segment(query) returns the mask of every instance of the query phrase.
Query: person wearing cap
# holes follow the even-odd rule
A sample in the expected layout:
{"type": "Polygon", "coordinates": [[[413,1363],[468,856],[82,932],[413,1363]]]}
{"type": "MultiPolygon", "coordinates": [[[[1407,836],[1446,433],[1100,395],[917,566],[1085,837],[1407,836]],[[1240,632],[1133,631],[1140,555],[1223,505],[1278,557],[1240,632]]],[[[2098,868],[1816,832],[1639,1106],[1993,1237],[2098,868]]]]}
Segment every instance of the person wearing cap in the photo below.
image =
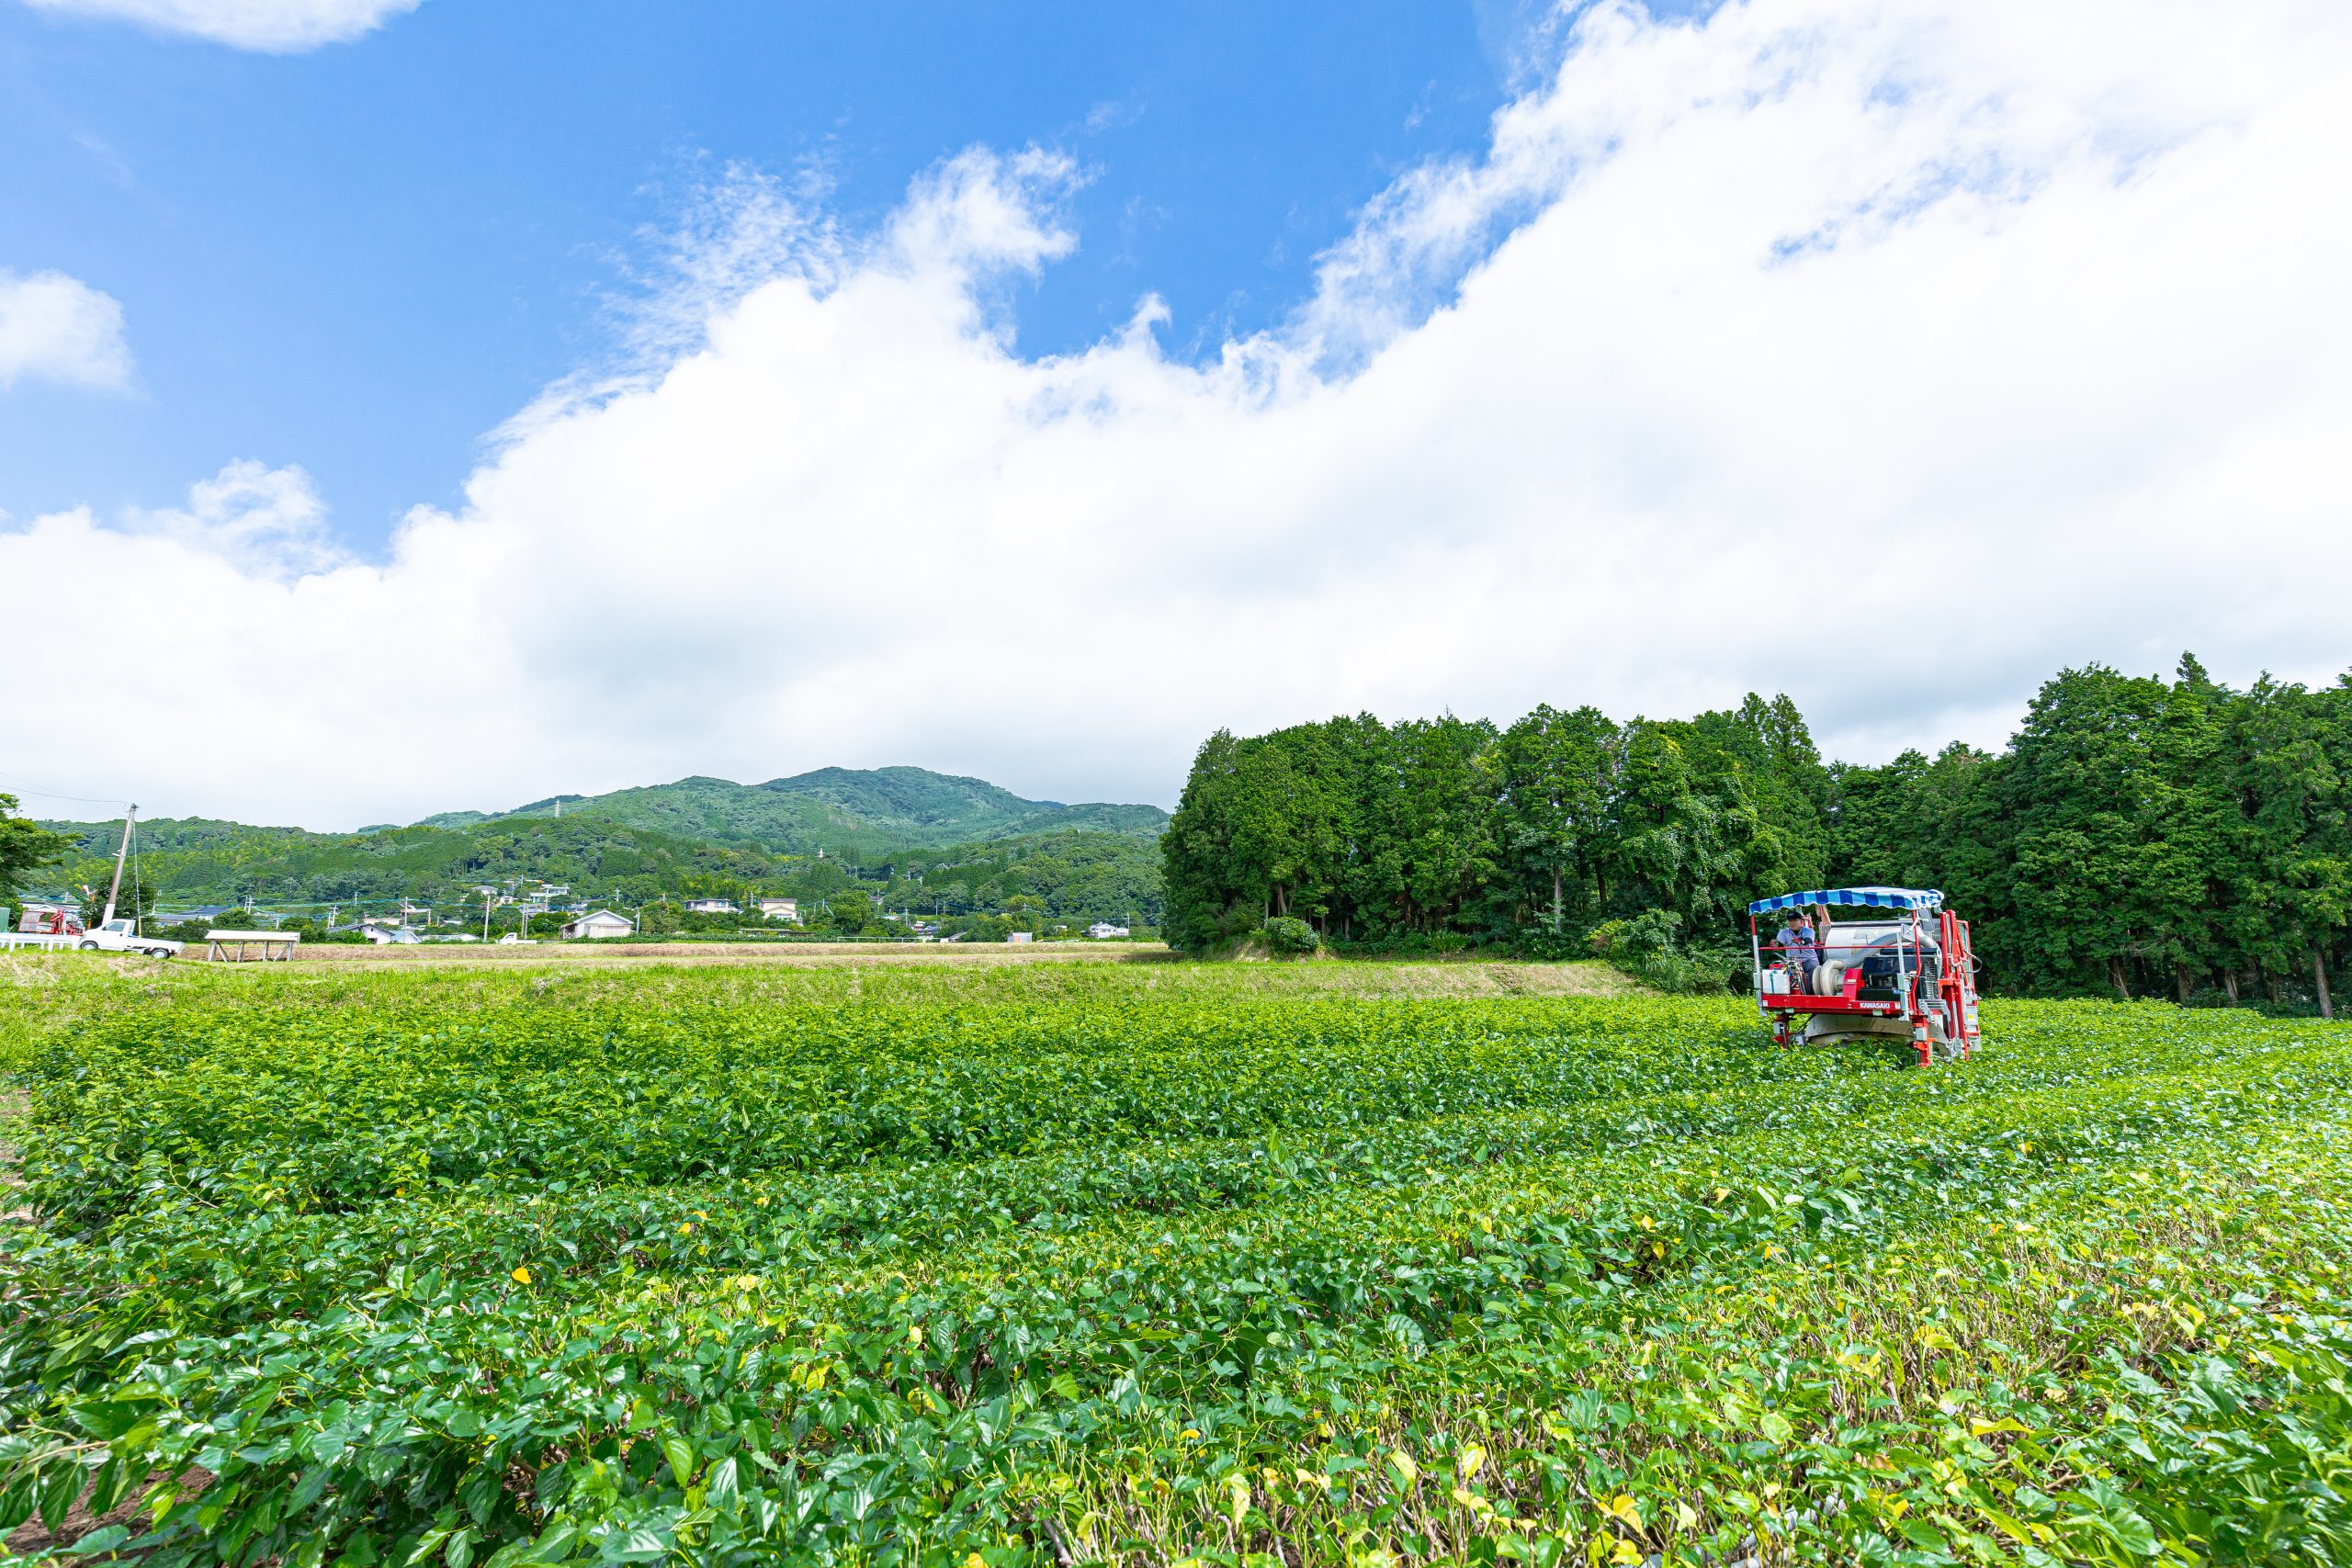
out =
{"type": "Polygon", "coordinates": [[[1784,924],[1778,935],[1778,943],[1792,980],[1792,988],[1803,994],[1812,992],[1815,973],[1818,966],[1820,947],[1814,925],[1803,910],[1792,908],[1786,913],[1784,924]]]}

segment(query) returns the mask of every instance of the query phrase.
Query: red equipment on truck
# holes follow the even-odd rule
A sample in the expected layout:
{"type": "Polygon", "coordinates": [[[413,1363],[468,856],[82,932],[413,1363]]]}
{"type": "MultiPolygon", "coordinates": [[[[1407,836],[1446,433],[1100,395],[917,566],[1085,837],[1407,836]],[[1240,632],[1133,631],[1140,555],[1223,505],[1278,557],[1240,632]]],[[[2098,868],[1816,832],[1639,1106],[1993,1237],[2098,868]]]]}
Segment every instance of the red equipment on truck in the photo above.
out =
{"type": "Polygon", "coordinates": [[[1869,886],[1798,892],[1754,901],[1749,908],[1757,998],[1778,1044],[1859,1037],[1907,1037],[1924,1067],[1937,1057],[1965,1059],[1980,1037],[1975,968],[1968,924],[1945,908],[1940,891],[1869,886]],[[1788,924],[1765,936],[1758,919],[1785,913],[1788,924]],[[1861,918],[1831,919],[1830,910],[1868,910],[1861,918]]]}

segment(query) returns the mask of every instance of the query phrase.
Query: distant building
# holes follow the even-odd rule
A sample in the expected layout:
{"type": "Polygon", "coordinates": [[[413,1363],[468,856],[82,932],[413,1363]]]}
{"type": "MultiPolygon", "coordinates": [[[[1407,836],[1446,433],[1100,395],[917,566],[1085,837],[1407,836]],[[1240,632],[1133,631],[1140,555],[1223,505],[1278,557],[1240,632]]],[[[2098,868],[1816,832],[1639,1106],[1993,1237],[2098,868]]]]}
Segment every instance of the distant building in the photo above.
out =
{"type": "Polygon", "coordinates": [[[684,908],[690,913],[740,913],[738,905],[730,899],[711,897],[687,899],[684,908]]]}
{"type": "Polygon", "coordinates": [[[760,898],[757,905],[760,914],[764,918],[783,919],[794,923],[798,923],[800,919],[796,898],[782,897],[778,898],[760,898]]]}
{"type": "Polygon", "coordinates": [[[560,928],[560,936],[565,940],[601,939],[627,936],[634,933],[634,927],[628,919],[605,909],[599,909],[568,922],[560,928]]]}
{"type": "Polygon", "coordinates": [[[1007,933],[1005,942],[1012,944],[1027,944],[1034,941],[1034,934],[1025,931],[1013,931],[1007,933]]]}
{"type": "Polygon", "coordinates": [[[1090,938],[1096,940],[1125,938],[1130,936],[1130,927],[1115,924],[1105,921],[1097,921],[1089,927],[1087,933],[1090,938]]]}

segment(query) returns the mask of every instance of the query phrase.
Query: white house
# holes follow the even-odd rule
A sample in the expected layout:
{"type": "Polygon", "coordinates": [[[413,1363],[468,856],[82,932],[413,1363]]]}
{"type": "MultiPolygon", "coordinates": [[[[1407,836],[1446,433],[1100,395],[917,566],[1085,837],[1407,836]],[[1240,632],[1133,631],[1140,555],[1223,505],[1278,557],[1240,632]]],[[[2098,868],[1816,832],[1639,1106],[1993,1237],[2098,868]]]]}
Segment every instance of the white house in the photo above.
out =
{"type": "Polygon", "coordinates": [[[1104,921],[1097,921],[1088,928],[1088,937],[1096,940],[1102,940],[1129,937],[1131,929],[1125,925],[1118,925],[1104,921]]]}
{"type": "Polygon", "coordinates": [[[634,928],[628,919],[605,909],[598,909],[569,922],[560,928],[560,936],[565,940],[602,939],[633,935],[634,928]]]}
{"type": "Polygon", "coordinates": [[[788,897],[763,898],[758,900],[758,910],[763,918],[780,919],[796,924],[799,922],[797,899],[788,897]]]}
{"type": "Polygon", "coordinates": [[[1034,940],[1034,934],[1025,931],[1013,931],[1008,932],[1005,938],[1005,942],[1012,944],[1023,944],[1031,943],[1034,940]]]}
{"type": "Polygon", "coordinates": [[[684,906],[688,912],[700,913],[740,913],[738,905],[730,899],[713,897],[689,898],[684,906]]]}

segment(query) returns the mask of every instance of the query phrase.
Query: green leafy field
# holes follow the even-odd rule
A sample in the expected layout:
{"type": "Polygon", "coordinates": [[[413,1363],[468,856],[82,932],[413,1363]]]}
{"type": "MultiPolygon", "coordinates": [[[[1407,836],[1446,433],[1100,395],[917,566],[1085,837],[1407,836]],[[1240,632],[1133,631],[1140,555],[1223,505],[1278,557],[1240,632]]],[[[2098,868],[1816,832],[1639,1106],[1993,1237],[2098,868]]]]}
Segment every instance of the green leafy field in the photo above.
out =
{"type": "Polygon", "coordinates": [[[1922,1073],[1899,1052],[1776,1053],[1736,1002],[1430,993],[1401,968],[1151,968],[945,978],[672,973],[595,985],[528,977],[218,980],[84,998],[62,1028],[19,1032],[22,1172],[40,1219],[13,1235],[0,1329],[6,1524],[152,1500],[84,1546],[151,1539],[159,1561],[1057,1562],[1489,1561],[2333,1562],[2352,1559],[2351,1260],[2352,1029],[2144,1004],[1991,1003],[1979,1060],[1922,1073]]]}

